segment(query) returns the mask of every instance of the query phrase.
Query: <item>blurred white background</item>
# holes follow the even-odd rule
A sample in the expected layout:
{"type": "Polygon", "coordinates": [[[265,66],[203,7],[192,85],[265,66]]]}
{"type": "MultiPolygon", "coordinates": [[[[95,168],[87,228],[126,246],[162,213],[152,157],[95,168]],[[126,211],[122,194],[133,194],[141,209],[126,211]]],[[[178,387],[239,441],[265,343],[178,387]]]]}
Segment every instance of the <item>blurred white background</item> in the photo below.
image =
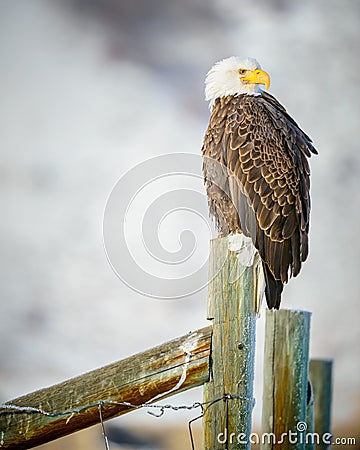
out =
{"type": "MultiPolygon", "coordinates": [[[[359,60],[358,56],[360,3],[347,0],[288,2],[281,0],[247,2],[227,0],[197,1],[66,0],[59,2],[48,0],[0,1],[0,179],[1,219],[0,223],[1,323],[0,402],[121,358],[206,325],[206,289],[180,300],[157,300],[141,295],[122,283],[109,266],[103,247],[102,220],[107,199],[117,180],[137,164],[158,155],[180,152],[199,154],[209,115],[208,107],[203,98],[204,75],[215,61],[233,55],[256,57],[272,79],[271,91],[312,138],[320,154],[312,159],[312,214],[310,256],[299,277],[286,286],[282,307],[312,310],[311,356],[335,359],[333,419],[335,429],[356,431],[360,416],[359,279],[360,157],[357,141],[360,121],[359,60]]],[[[256,398],[260,403],[263,316],[259,321],[256,398]]],[[[201,398],[201,388],[171,402],[190,403],[201,398]]],[[[169,226],[161,239],[176,247],[179,238],[169,226]]],[[[144,412],[118,419],[127,424],[148,419],[144,412]]],[[[170,416],[170,421],[185,423],[178,413],[170,416]]],[[[260,411],[257,407],[254,424],[259,425],[260,411]]]]}

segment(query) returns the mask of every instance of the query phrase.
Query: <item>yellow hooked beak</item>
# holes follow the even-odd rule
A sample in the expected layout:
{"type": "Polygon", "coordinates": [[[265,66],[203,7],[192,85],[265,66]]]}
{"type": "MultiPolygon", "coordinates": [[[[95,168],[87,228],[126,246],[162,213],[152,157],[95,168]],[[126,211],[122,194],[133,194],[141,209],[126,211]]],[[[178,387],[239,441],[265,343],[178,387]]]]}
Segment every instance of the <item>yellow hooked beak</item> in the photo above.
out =
{"type": "MultiPolygon", "coordinates": [[[[266,91],[270,86],[270,77],[268,73],[262,70],[258,69],[254,70],[247,70],[244,76],[241,76],[241,80],[247,82],[245,83],[257,84],[261,84],[265,85],[266,91]]],[[[240,70],[239,73],[241,74],[240,70]]]]}

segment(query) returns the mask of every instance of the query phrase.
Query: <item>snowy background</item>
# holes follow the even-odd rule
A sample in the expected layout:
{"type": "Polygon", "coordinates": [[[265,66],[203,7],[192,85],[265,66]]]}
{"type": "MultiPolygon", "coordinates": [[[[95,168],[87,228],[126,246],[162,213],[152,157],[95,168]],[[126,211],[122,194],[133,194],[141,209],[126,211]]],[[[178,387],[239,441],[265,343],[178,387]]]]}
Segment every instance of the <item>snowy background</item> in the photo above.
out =
{"type": "MultiPolygon", "coordinates": [[[[300,275],[285,288],[283,307],[312,310],[311,356],[335,359],[333,421],[338,430],[357,430],[360,417],[359,273],[360,165],[358,138],[360,119],[360,64],[358,59],[360,4],[349,0],[331,0],[292,2],[281,0],[247,2],[227,0],[165,1],[65,0],[61,2],[38,0],[0,0],[0,144],[1,253],[0,402],[129,355],[206,325],[206,288],[183,299],[157,300],[144,296],[122,282],[111,269],[103,247],[102,224],[106,202],[116,182],[136,166],[155,156],[180,152],[199,155],[209,112],[202,93],[205,74],[214,62],[230,55],[255,56],[272,77],[271,91],[312,138],[320,154],[312,159],[312,211],[310,256],[300,275]]],[[[195,215],[179,214],[159,229],[161,242],[170,252],[179,250],[179,235],[183,229],[191,228],[199,239],[199,264],[203,262],[211,232],[195,215]]],[[[260,398],[263,316],[259,321],[256,397],[260,398]]],[[[202,398],[200,388],[172,401],[186,404],[202,398]]],[[[148,199],[146,195],[129,218],[134,228],[148,199]]],[[[153,196],[182,185],[182,180],[173,180],[173,184],[156,185],[153,196]]],[[[207,206],[200,180],[183,181],[202,194],[201,209],[207,206]]],[[[144,413],[120,419],[126,423],[144,420],[144,413]]],[[[141,244],[141,236],[132,235],[128,242],[141,244]]],[[[259,426],[260,408],[255,411],[255,423],[259,426]]],[[[177,413],[168,420],[183,422],[177,413]]],[[[200,162],[195,168],[200,175],[200,162]]]]}

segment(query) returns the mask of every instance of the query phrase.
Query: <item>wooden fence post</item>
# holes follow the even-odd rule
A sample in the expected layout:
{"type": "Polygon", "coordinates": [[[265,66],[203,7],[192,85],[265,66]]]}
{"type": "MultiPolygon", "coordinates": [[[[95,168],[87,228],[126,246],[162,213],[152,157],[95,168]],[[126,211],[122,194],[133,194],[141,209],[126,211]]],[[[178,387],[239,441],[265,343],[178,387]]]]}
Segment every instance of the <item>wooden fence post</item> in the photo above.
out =
{"type": "Polygon", "coordinates": [[[310,360],[309,373],[310,379],[313,387],[314,397],[314,427],[316,435],[319,437],[319,442],[316,448],[321,449],[327,449],[329,445],[331,429],[331,409],[332,387],[332,360],[312,359],[310,360]]]}
{"type": "Polygon", "coordinates": [[[249,438],[251,432],[253,401],[256,306],[258,302],[257,272],[258,268],[256,263],[249,267],[242,266],[238,260],[238,252],[229,250],[229,242],[227,238],[217,238],[212,241],[210,251],[208,318],[213,324],[213,330],[211,352],[211,378],[209,382],[204,384],[204,448],[209,450],[232,449],[250,449],[249,438]]]}
{"type": "Polygon", "coordinates": [[[307,422],[308,365],[309,349],[310,312],[285,310],[273,311],[267,310],[266,318],[263,401],[262,432],[261,450],[290,448],[296,450],[305,450],[307,422]]]}
{"type": "MultiPolygon", "coordinates": [[[[307,398],[306,421],[307,426],[306,433],[308,434],[313,434],[314,432],[314,398],[313,389],[310,378],[308,378],[308,394],[307,398]]],[[[314,450],[315,448],[315,440],[308,438],[306,441],[305,450],[314,450]]]]}

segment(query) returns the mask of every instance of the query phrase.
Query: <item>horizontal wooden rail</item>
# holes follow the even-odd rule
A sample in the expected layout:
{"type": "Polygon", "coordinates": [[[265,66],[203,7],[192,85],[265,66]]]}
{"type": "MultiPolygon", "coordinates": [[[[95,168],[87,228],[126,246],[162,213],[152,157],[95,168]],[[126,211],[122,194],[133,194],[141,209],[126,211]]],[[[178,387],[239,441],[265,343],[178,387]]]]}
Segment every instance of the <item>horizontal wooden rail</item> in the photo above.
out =
{"type": "Polygon", "coordinates": [[[100,411],[103,420],[107,420],[133,410],[135,405],[149,404],[196,386],[201,385],[209,379],[209,365],[212,327],[206,327],[146,351],[53,386],[36,391],[8,402],[0,407],[0,448],[9,449],[31,448],[96,424],[100,422],[100,411]]]}

